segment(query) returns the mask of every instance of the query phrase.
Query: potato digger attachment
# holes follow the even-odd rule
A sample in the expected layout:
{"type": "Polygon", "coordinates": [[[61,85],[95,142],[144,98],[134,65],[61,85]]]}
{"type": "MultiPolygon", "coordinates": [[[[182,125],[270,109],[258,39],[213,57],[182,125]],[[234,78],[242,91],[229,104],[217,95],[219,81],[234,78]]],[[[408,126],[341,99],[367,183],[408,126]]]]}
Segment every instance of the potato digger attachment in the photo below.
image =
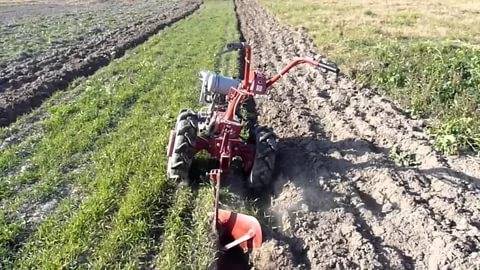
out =
{"type": "Polygon", "coordinates": [[[302,64],[308,64],[323,70],[338,73],[338,68],[315,60],[311,58],[295,58],[275,76],[268,78],[261,72],[251,69],[251,47],[245,43],[229,43],[224,52],[242,51],[244,55],[244,78],[240,80],[207,71],[201,71],[202,87],[200,97],[200,103],[207,105],[205,110],[198,112],[186,109],[181,111],[177,118],[175,128],[171,132],[167,150],[168,158],[167,172],[169,177],[184,184],[188,184],[190,168],[195,155],[201,151],[209,152],[210,157],[218,161],[218,167],[209,172],[208,176],[214,187],[214,227],[220,239],[232,239],[227,243],[221,245],[220,249],[227,250],[238,246],[245,252],[261,246],[262,242],[262,232],[260,224],[255,217],[226,210],[219,209],[219,197],[220,185],[234,164],[240,164],[240,168],[248,176],[246,182],[247,187],[255,192],[259,192],[269,184],[272,176],[274,166],[277,140],[275,135],[271,129],[251,123],[250,119],[240,114],[240,108],[248,103],[255,95],[266,95],[274,83],[296,66],[302,64]],[[247,136],[242,135],[242,130],[246,127],[250,128],[247,136]]]}

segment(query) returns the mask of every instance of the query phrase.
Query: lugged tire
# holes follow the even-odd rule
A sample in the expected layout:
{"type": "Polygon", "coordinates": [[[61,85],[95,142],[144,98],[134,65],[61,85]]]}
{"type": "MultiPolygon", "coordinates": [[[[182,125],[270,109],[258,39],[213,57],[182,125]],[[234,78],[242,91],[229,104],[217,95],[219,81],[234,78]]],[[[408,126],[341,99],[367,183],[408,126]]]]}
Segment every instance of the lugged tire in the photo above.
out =
{"type": "Polygon", "coordinates": [[[168,161],[167,174],[169,178],[184,184],[189,184],[189,177],[188,177],[190,169],[195,153],[194,144],[197,136],[198,126],[198,117],[192,110],[182,110],[177,119],[175,130],[175,141],[172,154],[168,161]]]}
{"type": "Polygon", "coordinates": [[[258,192],[267,187],[271,183],[272,179],[272,175],[274,170],[277,146],[277,137],[270,128],[259,126],[255,127],[255,134],[256,150],[254,162],[251,172],[248,178],[248,186],[253,192],[258,192]]]}
{"type": "Polygon", "coordinates": [[[250,97],[248,99],[243,102],[240,106],[238,111],[237,112],[237,116],[244,126],[245,131],[246,129],[246,134],[244,135],[248,135],[248,140],[249,140],[255,137],[254,130],[255,125],[257,122],[257,117],[254,98],[250,97]]]}

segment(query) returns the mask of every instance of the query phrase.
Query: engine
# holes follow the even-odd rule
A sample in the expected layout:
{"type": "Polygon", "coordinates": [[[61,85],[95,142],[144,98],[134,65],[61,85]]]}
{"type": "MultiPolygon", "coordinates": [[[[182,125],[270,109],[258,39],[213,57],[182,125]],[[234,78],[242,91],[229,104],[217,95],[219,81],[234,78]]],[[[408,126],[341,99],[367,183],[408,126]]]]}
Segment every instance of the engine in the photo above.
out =
{"type": "Polygon", "coordinates": [[[218,94],[224,96],[226,96],[230,91],[232,87],[237,88],[242,81],[235,79],[231,77],[228,77],[208,71],[200,71],[200,79],[202,82],[200,97],[199,102],[203,104],[207,104],[211,103],[214,99],[214,95],[218,94]]]}

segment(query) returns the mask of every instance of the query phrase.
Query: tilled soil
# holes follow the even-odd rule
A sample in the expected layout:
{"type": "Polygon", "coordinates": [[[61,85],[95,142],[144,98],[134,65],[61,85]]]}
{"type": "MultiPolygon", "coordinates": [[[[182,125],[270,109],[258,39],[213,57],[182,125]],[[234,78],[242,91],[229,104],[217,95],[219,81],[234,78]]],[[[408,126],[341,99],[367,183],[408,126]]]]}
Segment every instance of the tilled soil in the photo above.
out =
{"type": "Polygon", "coordinates": [[[101,35],[95,35],[91,38],[87,37],[80,39],[77,43],[55,48],[34,57],[21,58],[5,65],[0,72],[0,126],[5,126],[16,120],[19,115],[23,114],[40,105],[44,99],[48,97],[55,91],[67,87],[70,82],[81,76],[87,76],[92,74],[101,67],[107,65],[110,61],[123,55],[125,51],[143,42],[149,37],[165,27],[187,16],[196,10],[201,5],[201,0],[181,0],[173,2],[166,2],[155,9],[156,13],[148,18],[140,18],[136,21],[128,25],[101,35]]]}
{"type": "MultiPolygon", "coordinates": [[[[15,24],[17,21],[33,17],[42,16],[48,16],[54,14],[59,14],[72,11],[77,12],[82,10],[77,7],[80,5],[74,5],[74,3],[61,3],[61,1],[30,2],[30,1],[19,2],[5,1],[7,2],[0,1],[0,24],[15,24]]],[[[89,3],[90,5],[93,3],[89,3]]]]}
{"type": "MultiPolygon", "coordinates": [[[[257,101],[260,124],[272,126],[279,137],[279,152],[271,197],[263,204],[266,241],[263,248],[253,254],[253,265],[259,269],[323,269],[327,268],[346,269],[480,269],[480,159],[473,157],[444,157],[433,150],[425,130],[426,121],[409,119],[395,104],[370,89],[361,87],[344,75],[326,74],[312,68],[301,68],[294,71],[274,88],[267,99],[257,101]]],[[[307,56],[325,60],[317,51],[312,41],[304,31],[283,26],[254,0],[235,0],[242,34],[253,47],[254,64],[271,72],[279,71],[294,56],[307,56]]]]}

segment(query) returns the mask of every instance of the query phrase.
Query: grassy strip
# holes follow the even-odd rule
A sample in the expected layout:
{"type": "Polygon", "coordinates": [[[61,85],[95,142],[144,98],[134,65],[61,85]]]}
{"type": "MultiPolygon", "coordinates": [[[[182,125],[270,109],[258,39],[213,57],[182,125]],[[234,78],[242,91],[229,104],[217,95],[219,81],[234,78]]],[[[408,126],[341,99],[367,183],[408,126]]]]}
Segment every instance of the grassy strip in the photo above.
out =
{"type": "Polygon", "coordinates": [[[0,211],[0,266],[4,266],[11,265],[12,259],[10,258],[12,246],[12,240],[19,234],[22,229],[22,224],[16,222],[12,222],[8,219],[3,211],[0,211]]]}
{"type": "Polygon", "coordinates": [[[158,258],[159,259],[158,266],[159,269],[178,269],[185,265],[182,259],[191,256],[189,247],[192,243],[190,237],[191,218],[190,216],[192,209],[191,201],[193,201],[194,197],[191,191],[187,188],[180,188],[175,194],[174,204],[170,212],[165,221],[165,226],[164,239],[161,252],[158,258]]]}
{"type": "Polygon", "coordinates": [[[213,204],[212,187],[201,187],[197,194],[196,204],[192,214],[192,230],[190,234],[191,238],[190,240],[191,244],[187,253],[187,256],[181,259],[192,269],[204,269],[210,266],[215,255],[216,251],[212,237],[211,224],[212,220],[210,218],[212,213],[210,208],[213,204]]]}
{"type": "MultiPolygon", "coordinates": [[[[174,26],[137,49],[123,60],[116,62],[107,68],[108,72],[97,74],[91,79],[101,81],[116,75],[123,75],[111,80],[119,85],[128,84],[131,90],[140,96],[131,102],[132,110],[119,119],[118,124],[108,125],[109,121],[95,121],[94,114],[87,113],[84,117],[69,117],[51,118],[48,128],[61,131],[65,126],[73,125],[82,130],[89,123],[94,122],[89,130],[97,130],[108,135],[94,141],[95,134],[83,141],[76,143],[76,136],[54,137],[53,145],[61,139],[67,147],[72,147],[72,151],[58,157],[67,159],[79,151],[87,148],[93,160],[92,173],[83,172],[78,178],[83,184],[88,178],[89,195],[75,212],[63,223],[60,217],[49,218],[47,222],[42,224],[18,254],[15,267],[20,268],[38,267],[43,268],[76,267],[84,264],[100,268],[138,266],[152,242],[159,241],[159,230],[167,230],[171,228],[160,228],[166,215],[172,216],[176,214],[167,214],[166,206],[172,199],[169,191],[171,186],[164,176],[166,159],[164,155],[168,131],[173,124],[177,112],[183,107],[193,107],[197,98],[194,89],[197,84],[197,72],[203,68],[212,68],[215,64],[215,55],[235,30],[232,3],[223,1],[208,1],[200,13],[174,26]],[[229,35],[225,35],[225,25],[228,30],[229,35]]],[[[105,108],[107,112],[121,107],[110,99],[131,100],[116,97],[120,86],[93,85],[87,96],[92,95],[92,102],[85,104],[80,113],[98,107],[105,108]],[[106,96],[109,101],[97,103],[106,96]]],[[[206,221],[204,216],[211,206],[202,203],[196,206],[188,205],[189,209],[194,209],[193,224],[201,225],[206,221]]],[[[71,115],[77,111],[61,107],[55,110],[59,115],[71,115]]],[[[202,225],[191,238],[204,241],[204,237],[197,236],[209,225],[202,225]]],[[[173,238],[182,237],[183,232],[192,233],[189,229],[170,234],[173,238]]],[[[208,261],[212,257],[200,256],[198,261],[208,261]]],[[[179,258],[186,261],[188,254],[182,253],[179,258]]],[[[206,192],[200,201],[209,201],[206,192]]],[[[182,205],[175,202],[171,211],[182,205]]],[[[49,145],[43,150],[55,151],[49,145]]],[[[47,163],[53,166],[58,163],[52,161],[47,163]]],[[[191,205],[196,200],[188,200],[191,205]]],[[[61,151],[66,151],[57,144],[61,151]]],[[[197,246],[193,241],[192,247],[197,246]]]]}
{"type": "MultiPolygon", "coordinates": [[[[166,219],[164,240],[162,253],[166,256],[159,256],[162,258],[161,269],[169,269],[176,264],[185,264],[185,261],[191,257],[192,247],[198,244],[186,241],[186,239],[192,239],[190,222],[195,194],[188,190],[181,189],[177,191],[176,195],[168,201],[173,200],[173,206],[169,209],[167,218],[166,219]],[[174,257],[175,264],[169,264],[174,257]]],[[[237,35],[234,20],[233,5],[228,2],[213,1],[205,4],[205,12],[201,14],[199,19],[203,20],[207,17],[214,21],[215,25],[222,25],[226,27],[212,30],[210,25],[206,24],[198,24],[194,18],[177,27],[174,32],[175,38],[169,38],[169,33],[161,40],[164,42],[169,42],[171,46],[180,42],[184,38],[183,34],[189,35],[193,32],[205,33],[211,31],[216,31],[215,33],[211,33],[210,36],[220,38],[220,43],[216,45],[216,51],[220,52],[226,42],[237,39],[237,35]],[[216,16],[210,17],[214,13],[225,15],[225,10],[229,16],[221,18],[216,16]],[[192,27],[195,23],[196,27],[192,27]]],[[[117,235],[125,230],[122,224],[124,218],[120,218],[116,220],[116,229],[111,232],[106,240],[102,242],[101,248],[97,252],[99,258],[107,258],[99,265],[103,265],[117,261],[124,261],[128,266],[135,263],[127,259],[132,257],[127,253],[133,250],[124,251],[118,248],[112,248],[120,243],[125,245],[125,240],[128,236],[130,241],[138,243],[139,239],[126,234],[121,237],[117,235]]],[[[236,70],[236,58],[231,55],[228,57],[223,57],[214,59],[214,67],[219,71],[223,71],[236,70]]],[[[196,260],[192,260],[191,264],[201,261],[211,261],[212,257],[208,250],[202,250],[196,260]]],[[[199,48],[208,48],[207,44],[196,43],[199,48]]],[[[129,233],[139,232],[143,232],[141,228],[137,228],[137,230],[132,229],[129,233]]],[[[196,107],[195,102],[190,104],[182,103],[189,107],[196,107]]],[[[128,203],[124,203],[121,207],[130,207],[128,203]]],[[[197,214],[203,211],[197,208],[197,214]]],[[[155,226],[154,221],[152,221],[150,226],[155,226]]],[[[202,205],[202,207],[207,207],[210,205],[202,205]]],[[[189,78],[196,78],[193,75],[189,78]]],[[[196,225],[202,227],[200,223],[196,225]]],[[[185,86],[179,85],[179,88],[185,86]]],[[[142,237],[142,233],[138,237],[142,237]]],[[[179,59],[175,61],[178,63],[179,59]]]]}
{"type": "MultiPolygon", "coordinates": [[[[108,69],[101,72],[106,75],[91,80],[77,87],[83,90],[79,98],[74,102],[51,107],[48,111],[50,118],[43,122],[44,136],[38,144],[28,150],[33,153],[31,159],[32,167],[23,175],[17,174],[13,179],[9,179],[7,185],[10,192],[17,191],[22,184],[31,184],[40,179],[44,179],[37,190],[47,191],[48,187],[54,191],[62,180],[58,178],[65,168],[74,166],[71,161],[73,156],[93,150],[98,139],[110,129],[114,128],[117,122],[128,113],[130,107],[142,93],[149,90],[150,86],[134,89],[130,83],[123,82],[117,85],[116,80],[121,76],[108,69]],[[115,89],[115,93],[111,93],[112,89],[115,89]]],[[[20,145],[13,145],[0,153],[0,159],[9,161],[3,166],[7,170],[20,163],[20,145]]],[[[32,192],[28,191],[29,200],[32,200],[32,192]]],[[[124,70],[125,74],[129,74],[128,70],[124,70]]],[[[77,91],[77,89],[69,89],[77,91]]]]}
{"type": "MultiPolygon", "coordinates": [[[[18,217],[17,214],[20,208],[27,203],[31,205],[41,202],[50,197],[63,191],[63,187],[69,182],[78,189],[87,184],[90,175],[86,173],[70,177],[70,172],[85,165],[85,156],[107,142],[99,140],[110,130],[114,128],[117,122],[128,113],[130,107],[141,94],[150,89],[149,85],[135,88],[129,83],[123,82],[122,86],[117,84],[114,95],[109,90],[117,77],[114,73],[119,72],[107,69],[98,76],[90,80],[84,85],[79,86],[84,88],[80,98],[72,103],[63,104],[50,108],[50,117],[43,124],[46,131],[43,139],[30,151],[34,152],[29,161],[32,165],[26,171],[8,178],[1,193],[4,205],[2,211],[4,216],[9,217],[10,223],[19,225],[13,231],[6,226],[1,226],[0,229],[12,232],[7,235],[11,237],[2,239],[0,246],[7,246],[16,240],[20,234],[24,234],[27,227],[26,217],[18,217]],[[22,189],[22,185],[29,187],[22,189]]],[[[14,152],[18,146],[11,146],[14,152]]],[[[7,254],[2,254],[2,257],[7,257],[7,254]]],[[[3,157],[5,152],[1,152],[3,157]]]]}
{"type": "Polygon", "coordinates": [[[213,204],[212,189],[210,186],[202,186],[197,192],[196,200],[194,205],[188,204],[188,202],[195,199],[191,191],[184,189],[178,190],[176,196],[173,208],[166,220],[166,230],[164,236],[164,240],[161,248],[160,253],[157,257],[156,265],[158,269],[179,269],[183,268],[194,269],[206,269],[211,267],[216,250],[212,238],[210,213],[213,204]]]}
{"type": "Polygon", "coordinates": [[[61,104],[69,103],[81,98],[84,87],[76,87],[84,81],[84,78],[79,78],[72,83],[67,90],[57,92],[49,99],[45,101],[41,107],[35,110],[30,114],[19,117],[16,122],[6,127],[0,127],[0,140],[3,141],[0,152],[0,166],[2,170],[0,170],[0,181],[4,181],[6,177],[14,173],[14,170],[26,159],[33,155],[37,148],[38,143],[43,139],[45,130],[44,129],[43,121],[46,116],[50,114],[49,110],[61,104]]]}
{"type": "Polygon", "coordinates": [[[377,86],[405,106],[413,116],[432,117],[431,130],[436,139],[438,149],[450,154],[465,150],[480,151],[480,90],[480,53],[479,49],[480,21],[473,11],[480,10],[480,4],[469,1],[449,1],[438,3],[432,0],[424,1],[399,1],[388,2],[377,0],[367,3],[359,0],[334,2],[327,0],[290,0],[284,1],[260,0],[264,5],[289,23],[298,26],[305,26],[313,37],[321,52],[341,64],[343,69],[361,82],[377,86]]]}
{"type": "MultiPolygon", "coordinates": [[[[7,172],[13,167],[19,164],[21,158],[19,157],[17,149],[15,149],[14,147],[3,150],[0,155],[0,171],[2,172],[2,176],[6,177],[3,174],[7,172]]],[[[10,189],[5,185],[9,183],[5,183],[1,180],[2,184],[0,188],[0,198],[3,198],[3,194],[8,193],[8,189],[10,189]]]]}

